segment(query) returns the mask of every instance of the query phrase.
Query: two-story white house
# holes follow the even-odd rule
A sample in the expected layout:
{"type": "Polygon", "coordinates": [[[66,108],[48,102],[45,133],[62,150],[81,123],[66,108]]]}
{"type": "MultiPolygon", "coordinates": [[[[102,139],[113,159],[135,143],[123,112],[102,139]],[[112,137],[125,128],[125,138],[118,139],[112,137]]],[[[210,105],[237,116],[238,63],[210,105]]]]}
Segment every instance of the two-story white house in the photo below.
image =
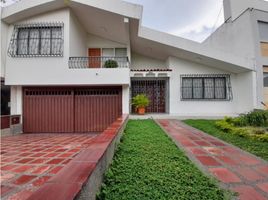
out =
{"type": "Polygon", "coordinates": [[[123,113],[132,113],[131,98],[138,94],[145,93],[151,100],[146,112],[153,113],[165,113],[176,116],[217,116],[232,115],[249,111],[255,108],[262,108],[265,97],[264,92],[268,82],[268,3],[262,0],[224,0],[225,23],[203,43],[198,43],[141,26],[142,14],[142,7],[137,5],[118,0],[23,0],[1,10],[1,75],[5,80],[5,85],[11,86],[11,115],[22,115],[22,130],[29,133],[42,132],[99,132],[123,113]]]}

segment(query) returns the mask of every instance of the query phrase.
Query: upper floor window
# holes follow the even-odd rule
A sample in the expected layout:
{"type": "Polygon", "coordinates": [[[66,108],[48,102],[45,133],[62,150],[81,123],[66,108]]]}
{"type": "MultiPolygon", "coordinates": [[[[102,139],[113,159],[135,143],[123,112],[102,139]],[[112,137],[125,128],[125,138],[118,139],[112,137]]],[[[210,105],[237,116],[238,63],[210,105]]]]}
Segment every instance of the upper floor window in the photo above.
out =
{"type": "Polygon", "coordinates": [[[262,56],[267,57],[268,57],[268,24],[267,22],[263,22],[259,21],[258,24],[259,28],[259,32],[260,42],[261,52],[262,56]]]}
{"type": "Polygon", "coordinates": [[[63,56],[63,23],[56,23],[50,24],[40,24],[18,25],[16,27],[15,25],[8,52],[10,56],[15,57],[43,56],[63,56]]]}
{"type": "Polygon", "coordinates": [[[231,90],[230,77],[229,75],[182,75],[181,78],[181,99],[184,100],[231,100],[232,96],[231,90]]]}

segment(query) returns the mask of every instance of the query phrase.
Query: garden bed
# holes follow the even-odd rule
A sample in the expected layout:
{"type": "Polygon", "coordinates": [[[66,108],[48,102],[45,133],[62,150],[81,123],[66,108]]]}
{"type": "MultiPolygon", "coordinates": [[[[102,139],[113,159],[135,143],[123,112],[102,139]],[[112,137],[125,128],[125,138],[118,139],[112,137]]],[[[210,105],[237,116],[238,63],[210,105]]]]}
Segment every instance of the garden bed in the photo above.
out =
{"type": "Polygon", "coordinates": [[[184,120],[185,123],[193,127],[203,131],[218,138],[236,146],[242,149],[262,158],[263,159],[268,160],[268,142],[260,140],[260,139],[255,137],[247,136],[244,134],[239,134],[239,130],[238,133],[229,133],[226,131],[221,130],[217,124],[219,124],[219,120],[206,120],[198,119],[196,120],[184,120]]]}
{"type": "Polygon", "coordinates": [[[125,132],[119,145],[112,164],[106,174],[104,180],[101,191],[97,197],[98,200],[110,199],[108,200],[117,199],[125,200],[134,199],[207,199],[228,199],[231,195],[217,186],[216,181],[204,175],[184,154],[171,140],[153,120],[130,120],[127,125],[125,132]]]}

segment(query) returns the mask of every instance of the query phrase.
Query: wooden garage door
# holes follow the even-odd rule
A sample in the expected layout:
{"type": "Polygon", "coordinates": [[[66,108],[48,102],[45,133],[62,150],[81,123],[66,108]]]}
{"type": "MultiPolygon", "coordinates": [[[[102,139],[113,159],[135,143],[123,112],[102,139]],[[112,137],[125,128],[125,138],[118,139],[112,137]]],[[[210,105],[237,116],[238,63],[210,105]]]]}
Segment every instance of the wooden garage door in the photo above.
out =
{"type": "Polygon", "coordinates": [[[121,90],[117,89],[79,89],[75,91],[75,132],[99,131],[103,131],[106,127],[117,119],[122,113],[122,101],[121,90]]]}
{"type": "Polygon", "coordinates": [[[23,124],[24,132],[31,133],[57,133],[80,132],[98,132],[102,131],[118,117],[122,114],[122,96],[120,87],[115,87],[113,88],[63,88],[24,88],[23,115],[23,124]]]}

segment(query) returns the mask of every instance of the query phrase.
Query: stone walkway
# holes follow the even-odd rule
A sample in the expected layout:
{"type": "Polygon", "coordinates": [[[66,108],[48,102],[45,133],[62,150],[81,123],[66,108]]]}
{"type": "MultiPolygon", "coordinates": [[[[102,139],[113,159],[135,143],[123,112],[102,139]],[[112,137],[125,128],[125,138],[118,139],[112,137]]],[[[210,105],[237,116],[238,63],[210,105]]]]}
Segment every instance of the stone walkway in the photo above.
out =
{"type": "Polygon", "coordinates": [[[182,148],[190,159],[198,165],[200,169],[207,173],[212,175],[221,182],[222,186],[239,193],[239,200],[268,200],[268,162],[265,161],[255,156],[240,149],[202,132],[196,129],[190,127],[182,123],[178,120],[170,119],[172,120],[160,119],[157,121],[178,146],[182,148]]]}

